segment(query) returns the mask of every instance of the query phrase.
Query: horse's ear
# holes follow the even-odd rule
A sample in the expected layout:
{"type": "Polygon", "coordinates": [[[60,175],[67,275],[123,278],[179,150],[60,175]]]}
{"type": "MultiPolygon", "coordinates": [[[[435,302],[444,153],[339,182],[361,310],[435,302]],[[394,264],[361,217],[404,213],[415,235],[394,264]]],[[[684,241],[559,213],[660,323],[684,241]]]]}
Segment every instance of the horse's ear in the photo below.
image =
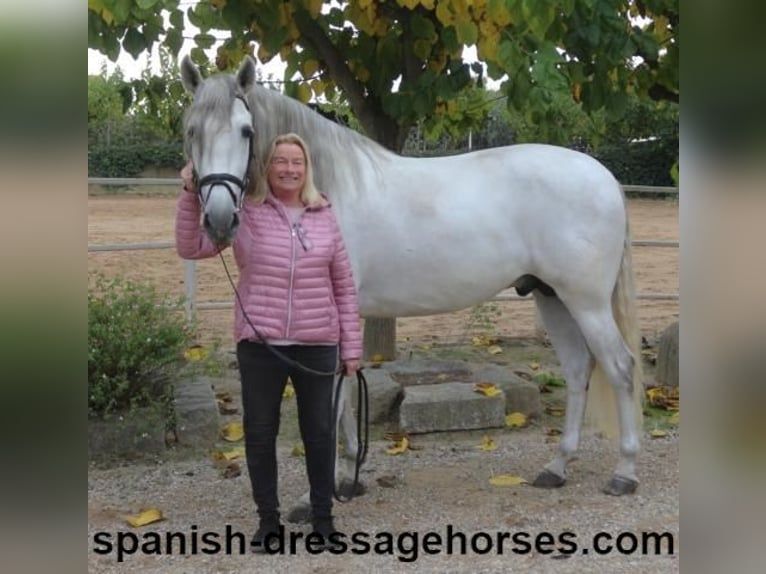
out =
{"type": "Polygon", "coordinates": [[[180,68],[182,83],[186,90],[193,94],[202,82],[203,80],[199,70],[195,64],[192,61],[189,55],[186,55],[182,60],[180,68]]]}
{"type": "Polygon", "coordinates": [[[255,82],[255,62],[248,54],[243,60],[237,73],[236,78],[237,84],[243,93],[247,93],[251,88],[255,82]]]}

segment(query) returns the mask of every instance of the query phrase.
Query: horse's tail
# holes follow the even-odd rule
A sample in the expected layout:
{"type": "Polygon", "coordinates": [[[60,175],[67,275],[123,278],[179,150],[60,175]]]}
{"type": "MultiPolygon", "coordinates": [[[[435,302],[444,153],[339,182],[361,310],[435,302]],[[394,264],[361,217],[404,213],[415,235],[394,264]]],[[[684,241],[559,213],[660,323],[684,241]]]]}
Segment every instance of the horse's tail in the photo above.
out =
{"type": "MultiPolygon", "coordinates": [[[[614,318],[623,338],[629,349],[633,359],[633,394],[638,432],[642,428],[643,410],[643,381],[641,364],[642,360],[640,346],[640,332],[638,324],[635,287],[632,264],[631,236],[629,226],[626,222],[623,254],[620,268],[612,296],[612,307],[614,318]]],[[[586,418],[593,429],[602,433],[610,438],[619,437],[619,421],[613,388],[603,370],[597,363],[591,376],[588,393],[588,402],[586,418]]]]}

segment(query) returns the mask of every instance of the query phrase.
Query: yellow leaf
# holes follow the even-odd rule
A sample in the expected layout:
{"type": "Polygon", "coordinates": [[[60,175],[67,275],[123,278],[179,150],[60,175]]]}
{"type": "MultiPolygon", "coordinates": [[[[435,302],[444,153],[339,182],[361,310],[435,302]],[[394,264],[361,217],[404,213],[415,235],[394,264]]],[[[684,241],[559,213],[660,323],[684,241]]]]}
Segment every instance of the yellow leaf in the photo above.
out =
{"type": "Polygon", "coordinates": [[[239,458],[245,457],[245,449],[242,447],[237,447],[227,451],[212,451],[212,458],[217,461],[230,461],[239,458]]]}
{"type": "Polygon", "coordinates": [[[291,452],[291,456],[298,457],[304,457],[305,455],[305,448],[303,444],[298,444],[293,447],[293,448],[291,452]]]}
{"type": "Polygon", "coordinates": [[[490,339],[485,335],[473,336],[471,340],[473,346],[490,346],[490,339]]]}
{"type": "Polygon", "coordinates": [[[304,103],[307,103],[310,99],[312,91],[308,83],[302,82],[297,86],[296,94],[299,100],[304,103]]]}
{"type": "Polygon", "coordinates": [[[565,413],[565,409],[564,407],[556,406],[548,406],[545,408],[545,412],[550,415],[555,416],[563,416],[565,413]]]}
{"type": "Polygon", "coordinates": [[[377,353],[372,356],[371,361],[374,363],[381,363],[385,361],[385,358],[383,354],[377,353]]]}
{"type": "Polygon", "coordinates": [[[540,368],[540,364],[537,362],[532,362],[528,364],[528,367],[532,370],[537,370],[540,368]]]}
{"type": "Polygon", "coordinates": [[[407,451],[409,442],[407,437],[402,437],[401,440],[397,441],[394,446],[386,449],[386,454],[393,455],[397,455],[403,453],[407,451]]]}
{"type": "Polygon", "coordinates": [[[492,383],[486,382],[475,383],[473,390],[477,392],[481,393],[488,397],[492,397],[497,395],[503,392],[492,383]]]}
{"type": "Polygon", "coordinates": [[[493,439],[488,436],[489,435],[484,435],[482,440],[482,444],[476,447],[483,451],[492,451],[498,448],[493,439]]]}
{"type": "Polygon", "coordinates": [[[668,422],[672,424],[678,425],[679,423],[679,417],[680,413],[677,411],[669,418],[668,422]]]}
{"type": "Polygon", "coordinates": [[[236,442],[242,440],[244,437],[244,432],[242,423],[236,422],[232,422],[223,426],[222,431],[223,439],[230,442],[236,442]]]}
{"type": "Polygon", "coordinates": [[[201,346],[197,345],[189,348],[184,352],[184,357],[189,361],[193,362],[197,361],[201,361],[205,359],[209,356],[209,351],[201,346]]]}
{"type": "Polygon", "coordinates": [[[137,515],[126,516],[125,519],[128,524],[134,528],[139,527],[163,520],[164,518],[160,510],[155,508],[151,508],[142,511],[137,515]]]}
{"type": "Polygon", "coordinates": [[[497,475],[489,478],[489,483],[495,486],[515,486],[528,483],[524,478],[518,476],[508,475],[497,475]]]}
{"type": "Polygon", "coordinates": [[[445,381],[448,379],[448,375],[444,373],[442,373],[436,376],[437,380],[441,381],[445,381]]]}
{"type": "Polygon", "coordinates": [[[293,386],[291,382],[288,382],[285,387],[283,393],[283,398],[287,398],[288,399],[294,397],[295,393],[294,387],[293,386]]]}
{"type": "Polygon", "coordinates": [[[503,350],[501,347],[497,345],[493,345],[488,348],[488,353],[492,355],[495,355],[503,352],[503,350]]]}
{"type": "Polygon", "coordinates": [[[527,418],[525,414],[520,412],[515,412],[510,414],[505,417],[505,425],[512,428],[515,427],[522,427],[526,426],[527,422],[527,418]]]}
{"type": "Polygon", "coordinates": [[[667,432],[663,430],[658,429],[654,429],[649,433],[652,438],[661,438],[667,436],[667,432]]]}

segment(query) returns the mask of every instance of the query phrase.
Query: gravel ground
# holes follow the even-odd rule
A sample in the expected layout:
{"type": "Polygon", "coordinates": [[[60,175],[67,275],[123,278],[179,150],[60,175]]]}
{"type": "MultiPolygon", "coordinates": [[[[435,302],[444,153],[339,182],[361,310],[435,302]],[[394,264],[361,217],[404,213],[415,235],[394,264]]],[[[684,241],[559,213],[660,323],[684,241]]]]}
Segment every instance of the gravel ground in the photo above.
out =
{"type": "MultiPolygon", "coordinates": [[[[510,571],[571,573],[672,572],[678,571],[678,434],[656,439],[645,438],[639,468],[640,489],[632,496],[614,498],[600,492],[616,461],[616,444],[594,437],[583,438],[580,458],[570,465],[569,484],[558,490],[539,490],[530,486],[494,487],[487,480],[494,474],[514,474],[531,481],[555,448],[538,425],[524,429],[489,431],[499,448],[488,453],[477,449],[484,432],[442,433],[413,437],[414,450],[398,456],[385,455],[386,440],[373,441],[362,478],[369,492],[347,504],[336,503],[337,526],[346,532],[369,532],[371,545],[381,540],[373,537],[415,531],[421,540],[427,532],[439,532],[443,539],[439,554],[414,553],[412,535],[406,535],[385,554],[311,554],[300,544],[295,555],[269,556],[239,552],[239,543],[234,543],[234,553],[183,555],[168,555],[163,541],[162,555],[127,554],[119,564],[115,551],[100,555],[94,550],[106,548],[94,540],[97,532],[110,532],[114,544],[118,532],[131,532],[149,542],[151,533],[186,532],[189,545],[195,528],[200,550],[202,532],[219,532],[222,539],[227,526],[250,537],[256,524],[246,467],[240,476],[226,479],[208,455],[172,457],[163,461],[143,461],[112,468],[90,466],[88,485],[88,556],[90,572],[144,572],[171,573],[275,572],[288,569],[292,573],[368,572],[397,574],[406,568],[423,572],[506,572],[510,571]],[[670,557],[664,544],[661,556],[616,553],[597,555],[591,538],[600,531],[611,533],[672,532],[675,553],[670,557]],[[554,549],[560,544],[545,540],[548,532],[554,537],[566,531],[575,533],[579,549],[573,555],[513,552],[527,548],[510,538],[503,542],[503,554],[498,554],[497,532],[527,533],[527,542],[540,535],[546,549],[554,549]],[[128,528],[123,517],[146,507],[161,508],[166,520],[137,529],[128,528]],[[456,537],[453,555],[446,554],[447,525],[467,535],[469,551],[461,555],[456,537]],[[485,533],[495,539],[490,552],[480,553],[488,547],[485,533]],[[478,552],[469,550],[474,536],[478,552]]],[[[303,460],[290,455],[291,446],[281,439],[279,450],[282,510],[287,510],[307,487],[303,460]]],[[[308,526],[288,525],[288,531],[308,533],[308,526]]]]}

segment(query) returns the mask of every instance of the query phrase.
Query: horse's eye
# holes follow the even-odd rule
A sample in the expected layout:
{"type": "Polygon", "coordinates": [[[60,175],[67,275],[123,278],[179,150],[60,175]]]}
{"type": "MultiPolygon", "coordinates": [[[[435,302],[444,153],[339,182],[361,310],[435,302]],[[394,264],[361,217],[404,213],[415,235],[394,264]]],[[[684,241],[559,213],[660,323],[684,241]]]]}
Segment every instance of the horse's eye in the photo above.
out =
{"type": "Polygon", "coordinates": [[[242,137],[247,139],[251,138],[253,134],[253,130],[251,126],[243,126],[241,131],[242,135],[242,137]]]}

